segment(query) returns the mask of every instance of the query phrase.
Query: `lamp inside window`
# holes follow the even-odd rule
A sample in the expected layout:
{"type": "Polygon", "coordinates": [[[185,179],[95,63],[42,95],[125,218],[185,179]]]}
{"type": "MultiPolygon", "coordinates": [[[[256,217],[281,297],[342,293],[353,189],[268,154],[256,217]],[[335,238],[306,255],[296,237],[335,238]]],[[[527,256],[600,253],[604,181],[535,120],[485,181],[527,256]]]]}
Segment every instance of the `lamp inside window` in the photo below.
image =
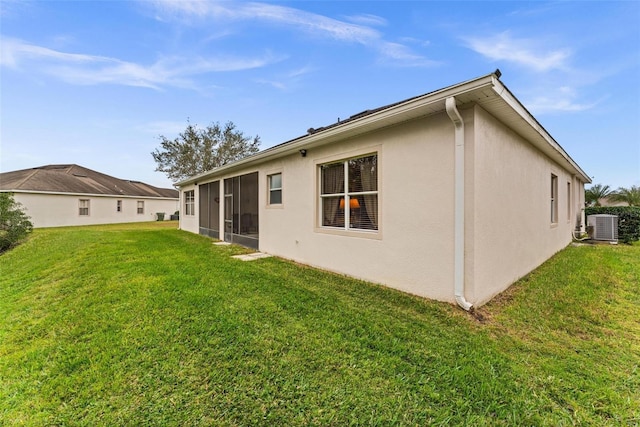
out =
{"type": "MultiPolygon", "coordinates": [[[[361,207],[357,198],[349,198],[349,205],[350,209],[358,209],[361,207]]],[[[341,197],[339,205],[340,210],[345,208],[345,199],[341,197]]]]}

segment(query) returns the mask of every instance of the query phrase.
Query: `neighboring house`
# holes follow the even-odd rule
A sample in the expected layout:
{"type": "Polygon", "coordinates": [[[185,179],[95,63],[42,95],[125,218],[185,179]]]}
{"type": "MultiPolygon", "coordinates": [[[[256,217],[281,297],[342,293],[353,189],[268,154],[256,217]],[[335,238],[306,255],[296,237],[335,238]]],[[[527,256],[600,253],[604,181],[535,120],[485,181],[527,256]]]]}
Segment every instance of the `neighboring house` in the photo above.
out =
{"type": "Polygon", "coordinates": [[[156,219],[156,213],[165,213],[165,219],[179,209],[179,192],[174,189],[158,188],[141,182],[119,179],[76,165],[50,165],[0,174],[0,192],[12,192],[16,201],[22,204],[35,227],[49,227],[151,221],[156,219]]]}
{"type": "Polygon", "coordinates": [[[412,294],[457,303],[466,309],[486,302],[570,243],[574,229],[583,225],[584,184],[591,182],[588,176],[500,81],[498,72],[380,108],[368,110],[285,143],[178,183],[183,200],[193,200],[180,215],[180,228],[253,248],[295,261],[389,286],[412,294]]]}

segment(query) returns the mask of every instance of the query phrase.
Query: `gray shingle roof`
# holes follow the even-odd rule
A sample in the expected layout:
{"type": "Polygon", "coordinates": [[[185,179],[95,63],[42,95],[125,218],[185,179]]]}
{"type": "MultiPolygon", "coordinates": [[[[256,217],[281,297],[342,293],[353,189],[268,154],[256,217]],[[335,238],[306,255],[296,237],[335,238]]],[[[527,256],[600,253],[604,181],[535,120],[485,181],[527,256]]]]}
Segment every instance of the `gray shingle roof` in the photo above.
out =
{"type": "Polygon", "coordinates": [[[66,164],[62,165],[48,165],[29,169],[0,173],[0,191],[27,191],[84,194],[93,194],[140,197],[155,197],[178,198],[178,191],[170,188],[158,188],[142,182],[120,179],[74,164],[66,164]]]}

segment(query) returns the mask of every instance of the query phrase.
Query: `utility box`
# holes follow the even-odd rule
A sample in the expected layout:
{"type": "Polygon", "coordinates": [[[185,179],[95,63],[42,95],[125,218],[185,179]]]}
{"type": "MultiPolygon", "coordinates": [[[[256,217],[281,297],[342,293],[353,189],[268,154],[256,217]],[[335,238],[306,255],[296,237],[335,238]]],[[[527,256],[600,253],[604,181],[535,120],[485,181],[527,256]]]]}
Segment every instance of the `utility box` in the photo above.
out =
{"type": "Polygon", "coordinates": [[[597,214],[587,216],[587,225],[591,232],[590,236],[593,240],[612,241],[618,241],[618,216],[606,214],[597,214]]]}

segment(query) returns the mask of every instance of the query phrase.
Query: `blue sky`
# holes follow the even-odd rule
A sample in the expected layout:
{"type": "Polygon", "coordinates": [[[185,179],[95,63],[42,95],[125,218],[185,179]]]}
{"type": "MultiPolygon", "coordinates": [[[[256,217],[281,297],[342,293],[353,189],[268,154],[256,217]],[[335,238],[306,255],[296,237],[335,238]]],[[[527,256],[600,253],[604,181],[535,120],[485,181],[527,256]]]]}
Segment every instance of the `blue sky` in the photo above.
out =
{"type": "Polygon", "coordinates": [[[357,113],[490,73],[499,67],[503,82],[595,181],[612,187],[640,185],[640,2],[500,2],[304,1],[295,2],[121,1],[56,1],[2,0],[0,7],[0,127],[0,170],[7,171],[57,163],[76,163],[123,179],[136,179],[167,188],[172,183],[158,171],[150,153],[160,145],[159,134],[174,139],[189,121],[202,127],[214,122],[232,121],[248,136],[260,135],[263,149],[302,135],[311,127],[320,127],[357,113]]]}

